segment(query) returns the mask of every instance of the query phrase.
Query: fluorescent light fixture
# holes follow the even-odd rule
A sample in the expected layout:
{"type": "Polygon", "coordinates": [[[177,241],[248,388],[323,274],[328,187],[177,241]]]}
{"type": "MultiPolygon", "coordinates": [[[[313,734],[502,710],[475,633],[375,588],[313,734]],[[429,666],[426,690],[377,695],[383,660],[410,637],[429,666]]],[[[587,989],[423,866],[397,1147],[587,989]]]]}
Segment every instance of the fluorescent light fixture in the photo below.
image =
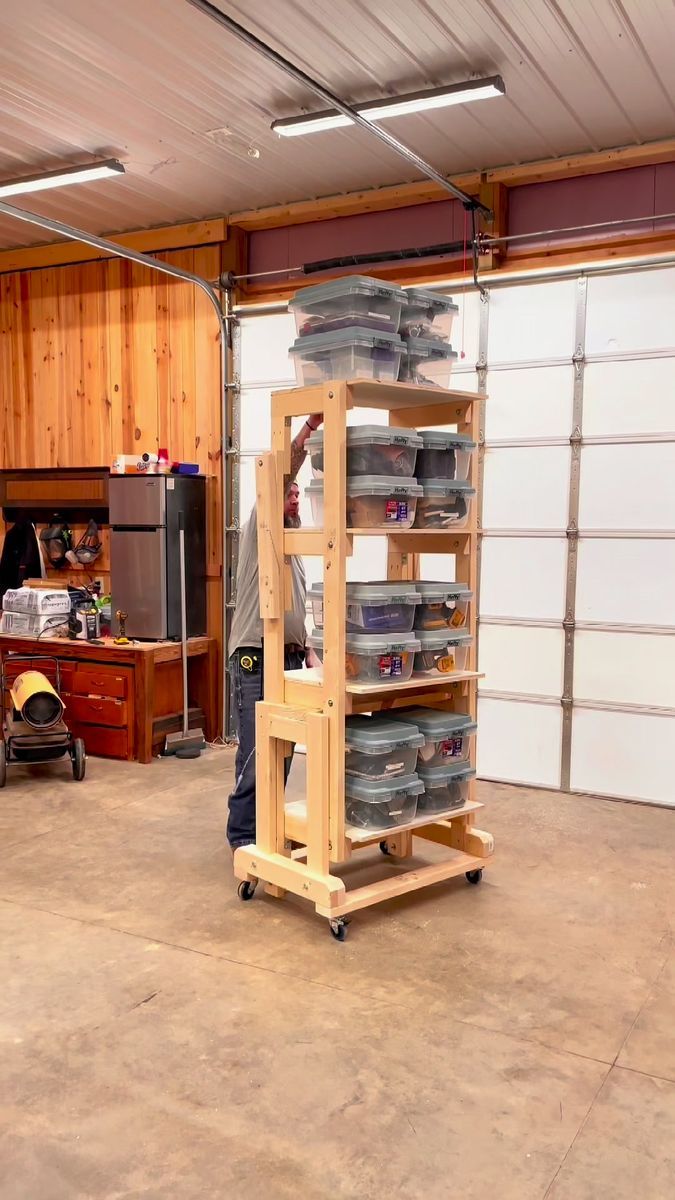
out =
{"type": "MultiPolygon", "coordinates": [[[[401,116],[504,95],[505,85],[500,75],[429,90],[406,94],[402,96],[367,102],[353,107],[362,116],[371,121],[384,120],[401,116]]],[[[353,125],[353,119],[334,108],[273,122],[271,129],[282,136],[290,137],[353,125]]]]}
{"type": "Polygon", "coordinates": [[[96,163],[57,170],[15,180],[0,184],[0,198],[45,190],[72,184],[89,182],[126,173],[124,166],[116,160],[111,159],[96,163]]]}

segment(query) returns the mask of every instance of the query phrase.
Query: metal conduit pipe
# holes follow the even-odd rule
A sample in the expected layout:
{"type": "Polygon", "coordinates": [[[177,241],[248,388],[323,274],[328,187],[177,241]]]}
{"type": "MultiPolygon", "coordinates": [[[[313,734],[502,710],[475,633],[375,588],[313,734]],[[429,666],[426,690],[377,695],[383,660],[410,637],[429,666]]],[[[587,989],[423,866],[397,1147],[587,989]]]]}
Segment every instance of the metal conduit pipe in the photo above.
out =
{"type": "Polygon", "coordinates": [[[270,61],[286,74],[319,96],[329,107],[337,110],[384,143],[417,170],[463,203],[468,210],[481,212],[486,219],[491,219],[492,213],[488,208],[453,183],[387,130],[370,121],[355,109],[297,66],[227,15],[220,8],[206,0],[186,0],[192,6],[270,61]]]}
{"type": "MultiPolygon", "coordinates": [[[[221,371],[222,483],[223,536],[222,540],[223,582],[222,616],[223,664],[226,660],[226,642],[229,619],[228,599],[229,581],[226,565],[228,561],[229,547],[227,528],[229,524],[231,453],[231,428],[229,406],[229,392],[231,388],[228,348],[228,325],[235,318],[230,311],[224,316],[217,292],[205,279],[144,253],[129,248],[66,224],[5,203],[0,200],[0,214],[46,229],[70,240],[84,243],[111,255],[133,261],[152,270],[193,285],[205,294],[212,305],[218,321],[221,371]]],[[[223,702],[221,715],[223,732],[225,737],[229,720],[229,689],[225,670],[223,670],[223,702]]]]}

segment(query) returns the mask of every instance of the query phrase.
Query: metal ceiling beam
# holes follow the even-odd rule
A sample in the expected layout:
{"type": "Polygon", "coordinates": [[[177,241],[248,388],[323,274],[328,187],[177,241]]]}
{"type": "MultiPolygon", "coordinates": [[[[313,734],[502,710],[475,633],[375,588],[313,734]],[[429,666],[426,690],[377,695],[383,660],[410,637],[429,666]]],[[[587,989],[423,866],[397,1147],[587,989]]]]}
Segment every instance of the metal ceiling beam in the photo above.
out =
{"type": "Polygon", "coordinates": [[[467,210],[480,212],[488,220],[493,216],[489,209],[453,183],[387,130],[370,121],[351,106],[226,14],[209,0],[186,0],[190,5],[211,19],[234,36],[270,61],[286,74],[320,97],[329,108],[336,109],[385,144],[422,174],[436,183],[464,205],[467,210]]]}

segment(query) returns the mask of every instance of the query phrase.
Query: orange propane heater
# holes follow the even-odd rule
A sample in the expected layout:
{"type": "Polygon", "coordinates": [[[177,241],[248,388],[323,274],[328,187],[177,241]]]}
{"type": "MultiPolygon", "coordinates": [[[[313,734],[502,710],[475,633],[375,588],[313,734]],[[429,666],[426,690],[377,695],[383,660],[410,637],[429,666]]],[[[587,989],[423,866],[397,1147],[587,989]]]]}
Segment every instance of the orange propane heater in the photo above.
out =
{"type": "Polygon", "coordinates": [[[7,766],[15,764],[39,764],[67,757],[71,760],[74,779],[84,779],[86,764],[85,748],[82,739],[74,738],[63,719],[65,706],[60,695],[60,669],[58,659],[8,654],[4,656],[2,667],[2,738],[0,742],[0,788],[6,784],[7,766]]]}

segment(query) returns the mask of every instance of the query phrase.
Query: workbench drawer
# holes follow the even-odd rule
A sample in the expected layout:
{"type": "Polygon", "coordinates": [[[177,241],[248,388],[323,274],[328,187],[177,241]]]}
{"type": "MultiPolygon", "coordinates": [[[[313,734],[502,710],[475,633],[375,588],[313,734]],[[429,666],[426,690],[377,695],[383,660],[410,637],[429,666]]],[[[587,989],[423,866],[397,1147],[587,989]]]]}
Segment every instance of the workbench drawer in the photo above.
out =
{"type": "Polygon", "coordinates": [[[128,720],[127,702],[101,697],[74,695],[64,691],[63,698],[66,708],[65,719],[79,723],[95,725],[103,725],[126,728],[128,720]]]}
{"type": "Polygon", "coordinates": [[[105,757],[127,760],[129,756],[129,744],[127,730],[78,723],[74,722],[71,727],[74,736],[84,739],[86,754],[93,756],[105,757]]]}
{"type": "Polygon", "coordinates": [[[96,667],[61,662],[61,677],[64,688],[72,694],[88,696],[92,695],[109,697],[119,699],[125,699],[129,693],[129,672],[104,666],[96,667]]]}

